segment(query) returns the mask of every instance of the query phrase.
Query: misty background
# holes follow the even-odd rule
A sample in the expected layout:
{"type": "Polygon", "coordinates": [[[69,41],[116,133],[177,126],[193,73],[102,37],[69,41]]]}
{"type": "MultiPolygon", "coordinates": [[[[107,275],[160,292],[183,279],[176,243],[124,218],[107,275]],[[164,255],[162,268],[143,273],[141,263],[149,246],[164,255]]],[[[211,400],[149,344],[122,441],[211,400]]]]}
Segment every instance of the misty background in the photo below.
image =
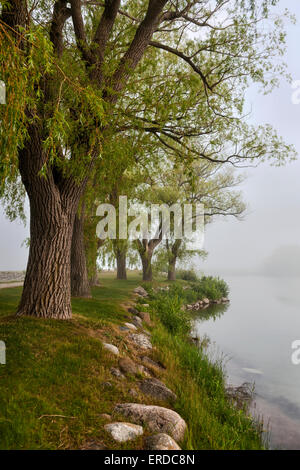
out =
{"type": "MultiPolygon", "coordinates": [[[[206,227],[205,248],[210,253],[204,262],[198,258],[194,262],[195,269],[216,274],[229,273],[243,274],[258,273],[270,275],[300,275],[300,158],[284,167],[271,167],[269,162],[244,171],[248,177],[240,187],[248,207],[244,221],[238,221],[232,218],[219,218],[206,227]]],[[[254,85],[247,92],[246,108],[252,111],[249,119],[252,124],[271,124],[289,145],[293,143],[300,155],[300,106],[292,103],[293,88],[282,78],[279,88],[274,90],[270,95],[262,95],[254,85]]],[[[0,231],[1,235],[0,254],[0,270],[25,270],[27,261],[28,249],[22,244],[29,236],[29,216],[26,228],[20,221],[11,223],[5,216],[0,207],[0,231]]],[[[297,25],[287,24],[287,52],[285,60],[293,80],[300,80],[300,53],[299,49],[300,31],[300,0],[282,0],[276,10],[281,11],[287,8],[297,16],[297,25]]]]}

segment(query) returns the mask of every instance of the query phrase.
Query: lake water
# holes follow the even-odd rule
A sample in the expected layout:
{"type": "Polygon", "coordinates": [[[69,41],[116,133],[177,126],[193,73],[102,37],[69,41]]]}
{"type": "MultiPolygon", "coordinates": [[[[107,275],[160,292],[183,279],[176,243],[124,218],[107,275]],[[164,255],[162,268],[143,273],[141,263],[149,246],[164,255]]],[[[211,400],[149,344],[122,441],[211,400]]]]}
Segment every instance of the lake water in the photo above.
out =
{"type": "Polygon", "coordinates": [[[223,357],[228,383],[235,385],[240,385],[245,382],[255,383],[255,401],[252,412],[259,416],[263,415],[265,426],[269,423],[270,433],[270,447],[284,449],[300,449],[300,365],[293,365],[291,358],[293,351],[291,345],[294,340],[300,340],[300,278],[273,278],[248,276],[230,277],[224,277],[230,287],[230,304],[225,307],[219,306],[211,307],[203,312],[205,318],[196,320],[194,329],[196,334],[202,338],[205,333],[211,341],[207,354],[215,358],[223,357]],[[214,318],[208,315],[215,313],[214,318]]]}

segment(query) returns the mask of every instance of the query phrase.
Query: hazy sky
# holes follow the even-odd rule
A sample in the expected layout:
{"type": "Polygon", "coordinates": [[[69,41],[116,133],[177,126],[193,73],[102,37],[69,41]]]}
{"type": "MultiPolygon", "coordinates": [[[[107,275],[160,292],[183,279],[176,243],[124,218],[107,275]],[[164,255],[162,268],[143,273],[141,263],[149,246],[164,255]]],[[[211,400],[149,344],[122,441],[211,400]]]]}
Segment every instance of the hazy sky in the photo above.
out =
{"type": "MultiPolygon", "coordinates": [[[[267,163],[253,169],[247,170],[248,177],[241,187],[246,201],[249,207],[247,216],[242,222],[231,219],[218,219],[214,224],[207,227],[205,241],[205,248],[210,254],[201,267],[217,272],[226,270],[256,270],[263,262],[264,258],[268,256],[279,247],[286,245],[300,245],[300,158],[284,167],[276,168],[267,163]]],[[[248,91],[248,104],[252,110],[251,122],[259,124],[269,123],[274,126],[287,143],[294,145],[300,155],[300,105],[293,104],[291,98],[293,91],[290,84],[283,80],[280,87],[271,94],[266,96],[259,94],[254,86],[248,91]]],[[[300,32],[300,0],[281,0],[280,9],[287,8],[297,16],[298,25],[288,25],[288,47],[286,61],[293,80],[300,80],[300,52],[299,48],[300,32]]]]}
{"type": "MultiPolygon", "coordinates": [[[[200,266],[204,269],[213,270],[217,273],[226,270],[247,270],[257,269],[262,263],[264,258],[268,256],[277,248],[284,245],[300,245],[300,159],[286,167],[276,168],[272,167],[268,164],[264,164],[254,169],[247,169],[248,178],[241,187],[244,194],[244,198],[248,204],[248,213],[244,221],[236,221],[232,219],[218,220],[207,228],[205,246],[209,253],[207,260],[200,266]]],[[[259,124],[268,123],[273,125],[287,142],[294,144],[300,155],[300,105],[292,104],[291,96],[293,91],[290,85],[283,80],[279,89],[275,90],[271,95],[265,96],[258,93],[255,87],[250,89],[248,95],[248,106],[252,108],[251,122],[259,124]]],[[[27,258],[27,249],[20,244],[29,236],[29,228],[23,226],[20,222],[11,223],[6,219],[1,210],[0,217],[1,243],[0,248],[0,270],[25,270],[27,258]]],[[[291,74],[294,80],[300,80],[300,0],[281,0],[281,9],[286,8],[297,15],[298,25],[288,25],[288,49],[286,59],[291,74]]]]}

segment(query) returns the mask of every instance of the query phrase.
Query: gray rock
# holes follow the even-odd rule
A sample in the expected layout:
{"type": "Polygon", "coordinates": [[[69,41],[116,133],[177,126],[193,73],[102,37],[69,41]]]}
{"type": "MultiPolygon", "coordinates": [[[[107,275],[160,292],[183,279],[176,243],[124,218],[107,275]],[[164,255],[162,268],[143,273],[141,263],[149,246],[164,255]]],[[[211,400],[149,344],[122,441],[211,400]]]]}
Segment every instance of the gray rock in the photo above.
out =
{"type": "Polygon", "coordinates": [[[153,378],[148,378],[144,380],[139,384],[139,386],[140,390],[145,394],[150,396],[156,399],[168,401],[176,401],[177,397],[175,393],[168,388],[164,383],[157,379],[153,378]]]}
{"type": "Polygon", "coordinates": [[[160,433],[155,435],[147,437],[145,440],[145,448],[148,450],[181,450],[181,449],[172,437],[167,434],[163,433],[160,433]]]}
{"type": "Polygon", "coordinates": [[[106,389],[112,388],[112,384],[108,381],[106,382],[102,382],[101,386],[106,389]]]}
{"type": "Polygon", "coordinates": [[[143,429],[141,426],[130,423],[120,422],[113,423],[105,424],[104,429],[109,433],[110,433],[114,440],[118,442],[125,442],[134,439],[143,434],[143,429]]]}
{"type": "Polygon", "coordinates": [[[142,328],[143,327],[142,320],[139,316],[134,316],[133,318],[133,322],[138,328],[142,328]]]}
{"type": "Polygon", "coordinates": [[[147,424],[150,431],[154,432],[170,434],[176,441],[181,441],[184,437],[186,429],[186,424],[179,414],[172,410],[160,406],[148,405],[133,403],[118,404],[114,409],[114,414],[120,414],[138,424],[147,424]]]}
{"type": "Polygon", "coordinates": [[[202,299],[203,304],[207,304],[206,305],[210,303],[210,300],[207,298],[203,298],[205,299],[202,299]]]}
{"type": "Polygon", "coordinates": [[[133,290],[133,292],[143,297],[147,297],[148,295],[147,291],[141,286],[139,286],[133,290]]]}
{"type": "Polygon", "coordinates": [[[142,349],[152,349],[152,345],[148,337],[144,334],[130,334],[129,337],[134,344],[135,344],[142,349]]]}
{"type": "Polygon", "coordinates": [[[133,307],[129,307],[128,310],[128,312],[132,313],[134,315],[138,315],[139,311],[135,308],[133,307]]]}
{"type": "Polygon", "coordinates": [[[119,349],[115,346],[111,344],[106,343],[102,343],[104,348],[109,351],[115,355],[119,355],[119,349]]]}
{"type": "Polygon", "coordinates": [[[128,329],[133,330],[137,330],[137,328],[134,324],[126,322],[125,325],[128,329]]]}
{"type": "Polygon", "coordinates": [[[130,331],[130,329],[128,327],[120,326],[119,327],[120,331],[130,331]]]}
{"type": "Polygon", "coordinates": [[[116,377],[118,378],[122,378],[122,379],[126,378],[124,376],[118,368],[111,367],[110,370],[111,374],[116,377]]]}

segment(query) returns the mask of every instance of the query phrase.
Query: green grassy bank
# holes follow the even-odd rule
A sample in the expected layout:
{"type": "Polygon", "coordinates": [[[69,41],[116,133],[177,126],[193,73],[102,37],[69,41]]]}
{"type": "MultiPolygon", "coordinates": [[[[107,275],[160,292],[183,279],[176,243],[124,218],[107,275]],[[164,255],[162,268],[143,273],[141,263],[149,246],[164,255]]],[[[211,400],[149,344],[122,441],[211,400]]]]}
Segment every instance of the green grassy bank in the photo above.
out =
{"type": "MultiPolygon", "coordinates": [[[[141,354],[126,338],[126,333],[119,328],[132,317],[125,308],[136,300],[131,291],[141,282],[138,275],[131,275],[128,281],[115,281],[113,273],[102,277],[100,287],[93,288],[93,299],[77,299],[73,301],[73,319],[69,321],[42,320],[27,318],[16,318],[14,314],[21,292],[21,288],[0,289],[0,340],[5,341],[7,361],[6,365],[0,365],[0,449],[69,449],[88,448],[90,442],[96,442],[99,447],[114,449],[143,449],[143,438],[121,445],[114,442],[104,430],[105,420],[102,413],[111,413],[116,403],[133,402],[171,406],[142,395],[137,386],[138,377],[128,376],[122,380],[111,375],[110,367],[118,367],[118,358],[102,348],[102,341],[117,345],[121,354],[141,364],[141,354]]],[[[185,441],[180,446],[185,449],[258,449],[262,447],[259,434],[246,414],[230,405],[225,396],[223,373],[220,366],[211,364],[200,350],[188,340],[185,320],[179,319],[180,298],[180,288],[165,295],[150,296],[151,331],[154,348],[148,356],[163,363],[166,368],[156,375],[179,396],[173,407],[187,422],[188,430],[185,441]],[[172,313],[162,315],[167,307],[172,313]],[[172,329],[172,324],[181,324],[172,329]]]]}

